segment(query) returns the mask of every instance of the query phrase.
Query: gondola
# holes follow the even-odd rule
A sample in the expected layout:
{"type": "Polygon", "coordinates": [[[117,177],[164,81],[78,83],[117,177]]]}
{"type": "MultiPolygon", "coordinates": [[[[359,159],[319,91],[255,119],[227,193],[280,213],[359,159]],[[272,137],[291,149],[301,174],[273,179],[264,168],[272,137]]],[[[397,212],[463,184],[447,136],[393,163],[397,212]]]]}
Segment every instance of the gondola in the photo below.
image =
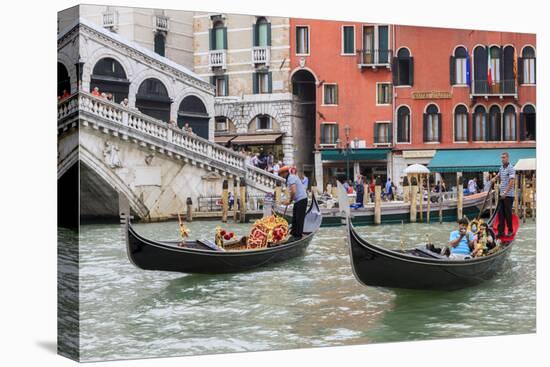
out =
{"type": "MultiPolygon", "coordinates": [[[[420,289],[431,290],[454,290],[478,284],[491,278],[502,268],[512,249],[513,242],[519,226],[518,216],[514,215],[513,220],[514,234],[509,237],[500,237],[502,249],[490,255],[463,260],[450,260],[445,256],[432,251],[424,246],[406,250],[391,250],[378,246],[363,238],[357,233],[351,221],[347,219],[347,231],[352,269],[357,280],[363,285],[392,288],[420,289]]],[[[489,228],[494,238],[498,220],[495,212],[488,222],[489,228]]]]}
{"type": "Polygon", "coordinates": [[[304,255],[321,223],[321,214],[314,196],[307,212],[304,227],[305,236],[299,240],[283,243],[276,246],[259,249],[227,251],[217,248],[210,241],[204,240],[188,241],[184,242],[178,241],[156,241],[145,238],[137,233],[128,219],[126,219],[126,240],[127,254],[130,261],[140,269],[189,273],[215,274],[240,272],[277,263],[304,255]]]}

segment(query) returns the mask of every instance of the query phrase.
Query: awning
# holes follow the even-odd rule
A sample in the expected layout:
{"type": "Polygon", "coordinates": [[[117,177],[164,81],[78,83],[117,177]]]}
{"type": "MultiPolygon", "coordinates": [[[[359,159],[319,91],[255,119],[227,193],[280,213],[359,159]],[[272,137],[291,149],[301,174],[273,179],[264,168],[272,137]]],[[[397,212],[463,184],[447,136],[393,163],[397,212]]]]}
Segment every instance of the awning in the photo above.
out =
{"type": "Polygon", "coordinates": [[[519,159],[526,158],[534,158],[536,155],[536,148],[522,148],[508,149],[501,148],[497,149],[471,149],[449,150],[438,150],[428,166],[431,172],[476,172],[497,171],[501,165],[501,161],[500,157],[502,152],[508,152],[510,157],[510,164],[515,165],[519,159]]]}
{"type": "Polygon", "coordinates": [[[516,171],[535,171],[536,169],[536,158],[523,158],[518,160],[514,167],[516,171]]]}
{"type": "Polygon", "coordinates": [[[225,145],[230,141],[236,137],[235,135],[227,135],[223,136],[215,136],[214,139],[215,143],[225,145]]]}
{"type": "Polygon", "coordinates": [[[241,135],[230,141],[234,145],[242,145],[263,144],[275,144],[276,140],[282,136],[282,134],[257,134],[253,135],[252,134],[248,135],[241,135]]]}
{"type": "Polygon", "coordinates": [[[389,148],[379,148],[367,149],[361,148],[349,151],[349,155],[344,151],[337,149],[323,150],[321,153],[321,157],[322,161],[381,161],[379,160],[387,161],[387,155],[390,150],[389,148]]]}

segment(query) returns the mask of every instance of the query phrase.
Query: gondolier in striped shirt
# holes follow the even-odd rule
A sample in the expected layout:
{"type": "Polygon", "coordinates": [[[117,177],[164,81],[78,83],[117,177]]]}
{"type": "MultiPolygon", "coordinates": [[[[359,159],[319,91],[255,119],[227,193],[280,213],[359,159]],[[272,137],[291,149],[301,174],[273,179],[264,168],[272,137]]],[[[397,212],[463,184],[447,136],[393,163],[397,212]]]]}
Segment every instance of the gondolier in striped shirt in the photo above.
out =
{"type": "Polygon", "coordinates": [[[302,238],[307,205],[307,195],[306,190],[301,180],[296,175],[289,172],[289,168],[286,166],[279,169],[279,175],[286,180],[287,187],[289,192],[289,197],[287,201],[282,204],[288,205],[293,201],[293,214],[290,232],[294,239],[300,239],[302,238]]]}
{"type": "Polygon", "coordinates": [[[509,154],[506,152],[502,152],[501,157],[502,165],[499,170],[498,174],[491,180],[494,183],[498,178],[500,181],[499,203],[498,220],[499,220],[498,227],[498,237],[501,237],[505,235],[509,237],[513,235],[512,208],[515,194],[514,185],[515,177],[515,170],[509,161],[509,154]],[[506,222],[507,232],[508,233],[504,234],[504,226],[506,222]]]}

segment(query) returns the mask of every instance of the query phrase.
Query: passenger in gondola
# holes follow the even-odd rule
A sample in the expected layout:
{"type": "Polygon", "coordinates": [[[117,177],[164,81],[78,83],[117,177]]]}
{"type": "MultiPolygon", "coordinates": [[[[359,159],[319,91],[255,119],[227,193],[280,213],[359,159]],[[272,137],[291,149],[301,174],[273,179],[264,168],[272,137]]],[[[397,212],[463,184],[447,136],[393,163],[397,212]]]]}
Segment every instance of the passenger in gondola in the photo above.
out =
{"type": "Polygon", "coordinates": [[[475,257],[481,256],[485,254],[490,250],[495,247],[495,242],[491,232],[489,229],[487,224],[483,222],[479,226],[479,231],[475,234],[474,238],[475,242],[474,251],[472,252],[472,256],[475,257]]]}
{"type": "Polygon", "coordinates": [[[462,218],[458,221],[459,229],[451,232],[449,240],[449,244],[451,247],[451,251],[449,259],[454,260],[463,260],[467,259],[471,257],[471,252],[474,248],[474,237],[473,233],[467,230],[468,224],[469,224],[467,218],[462,218]]]}
{"type": "Polygon", "coordinates": [[[279,170],[279,175],[286,180],[287,187],[289,192],[289,197],[287,201],[282,203],[284,205],[288,205],[293,201],[293,210],[292,223],[290,231],[293,238],[291,240],[301,239],[303,234],[303,230],[307,206],[307,193],[302,182],[295,174],[291,174],[287,165],[279,170]]]}

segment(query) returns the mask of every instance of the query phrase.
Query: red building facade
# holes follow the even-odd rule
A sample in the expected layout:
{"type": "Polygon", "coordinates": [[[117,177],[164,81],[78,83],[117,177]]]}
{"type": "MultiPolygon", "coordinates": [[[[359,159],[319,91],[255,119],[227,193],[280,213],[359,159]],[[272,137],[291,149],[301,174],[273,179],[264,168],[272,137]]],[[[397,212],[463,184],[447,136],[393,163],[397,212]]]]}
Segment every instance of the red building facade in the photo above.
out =
{"type": "Polygon", "coordinates": [[[439,150],[462,149],[502,149],[531,148],[534,152],[536,137],[536,35],[527,34],[418,27],[302,19],[292,18],[290,22],[291,69],[293,92],[298,98],[302,93],[295,92],[302,87],[298,75],[309,73],[315,82],[314,102],[315,110],[311,121],[295,121],[295,130],[302,124],[315,124],[315,181],[326,183],[335,175],[346,175],[351,179],[358,174],[388,176],[397,181],[405,168],[412,163],[428,164],[439,150]]]}

